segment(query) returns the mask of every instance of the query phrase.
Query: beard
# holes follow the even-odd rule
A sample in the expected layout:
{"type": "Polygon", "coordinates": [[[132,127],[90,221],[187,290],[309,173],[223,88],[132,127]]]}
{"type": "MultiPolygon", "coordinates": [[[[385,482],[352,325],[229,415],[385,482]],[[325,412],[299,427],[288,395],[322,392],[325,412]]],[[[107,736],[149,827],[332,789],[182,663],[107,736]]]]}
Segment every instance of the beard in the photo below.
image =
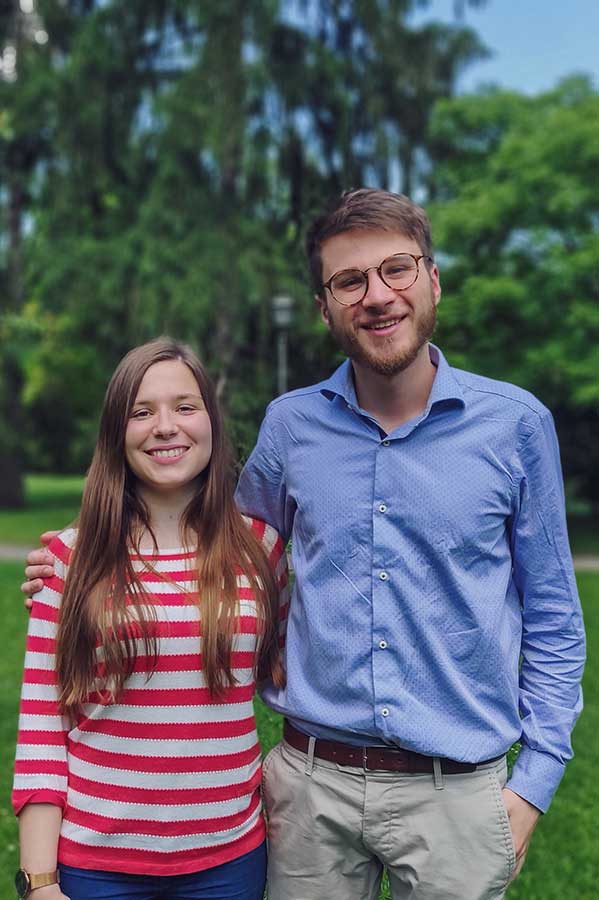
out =
{"type": "Polygon", "coordinates": [[[393,339],[390,340],[388,350],[383,346],[376,350],[371,350],[360,342],[358,334],[352,330],[345,329],[329,319],[329,328],[332,336],[342,351],[354,362],[380,375],[391,377],[406,369],[414,362],[423,346],[428,343],[435,330],[437,318],[437,308],[431,291],[429,302],[413,319],[413,334],[405,344],[399,347],[393,347],[393,339]]]}

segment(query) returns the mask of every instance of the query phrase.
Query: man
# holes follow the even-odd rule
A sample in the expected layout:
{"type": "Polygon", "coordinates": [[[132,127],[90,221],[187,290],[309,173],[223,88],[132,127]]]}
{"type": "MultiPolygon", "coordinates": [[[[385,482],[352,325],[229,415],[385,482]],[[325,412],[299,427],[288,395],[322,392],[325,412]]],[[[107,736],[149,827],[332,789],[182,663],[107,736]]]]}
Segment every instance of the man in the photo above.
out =
{"type": "Polygon", "coordinates": [[[387,866],[393,897],[425,900],[496,900],[521,868],[538,816],[547,809],[571,753],[570,733],[581,707],[580,682],[584,652],[582,622],[567,539],[558,449],[550,413],[532,396],[518,388],[451,368],[431,343],[441,291],[426,214],[406,197],[376,190],[358,190],[346,194],[310,228],[306,246],[320,315],[348,358],[327,381],[282,396],[270,404],[256,445],[241,475],[237,499],[243,511],[267,519],[291,544],[296,581],[286,640],[287,687],[264,689],[265,701],[286,716],[284,741],[264,760],[264,793],[269,822],[269,897],[273,900],[364,900],[377,897],[383,865],[387,866]],[[523,746],[507,786],[505,752],[518,739],[523,746]]]}

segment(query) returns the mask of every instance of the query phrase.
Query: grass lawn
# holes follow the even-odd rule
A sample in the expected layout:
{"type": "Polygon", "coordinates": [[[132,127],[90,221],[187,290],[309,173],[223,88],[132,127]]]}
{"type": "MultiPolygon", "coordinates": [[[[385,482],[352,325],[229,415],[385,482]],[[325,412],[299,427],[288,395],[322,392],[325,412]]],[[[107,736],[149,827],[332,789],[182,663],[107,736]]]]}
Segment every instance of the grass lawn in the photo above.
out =
{"type": "Polygon", "coordinates": [[[23,546],[29,548],[37,546],[39,542],[39,535],[46,530],[60,530],[67,526],[75,517],[78,511],[83,485],[83,476],[29,475],[26,479],[26,507],[20,510],[12,510],[0,509],[0,543],[23,546]]]}
{"type": "Polygon", "coordinates": [[[0,696],[0,899],[7,900],[14,897],[13,878],[18,866],[17,829],[10,802],[10,791],[12,779],[19,693],[22,674],[25,630],[27,626],[27,617],[20,601],[18,587],[21,579],[22,565],[15,563],[0,562],[0,612],[5,639],[4,650],[0,655],[0,682],[2,689],[0,696]]]}
{"type": "Polygon", "coordinates": [[[573,553],[599,556],[599,530],[595,519],[590,516],[585,515],[583,516],[568,516],[568,523],[569,537],[573,553]]]}
{"type": "MultiPolygon", "coordinates": [[[[599,808],[599,790],[595,772],[599,755],[599,656],[596,649],[599,645],[599,573],[579,573],[578,580],[584,607],[591,656],[585,674],[586,708],[574,734],[575,757],[568,767],[564,780],[547,815],[542,818],[535,834],[524,871],[508,894],[509,900],[596,900],[599,880],[599,844],[596,813],[599,808]]],[[[0,873],[0,899],[7,900],[13,896],[12,877],[18,863],[17,830],[10,806],[10,790],[26,620],[18,589],[22,576],[22,566],[18,563],[0,562],[0,613],[5,636],[4,651],[0,657],[0,682],[3,688],[0,698],[0,873]]],[[[281,720],[256,700],[259,732],[265,753],[280,738],[281,720]]],[[[381,900],[390,896],[383,886],[381,900]]]]}

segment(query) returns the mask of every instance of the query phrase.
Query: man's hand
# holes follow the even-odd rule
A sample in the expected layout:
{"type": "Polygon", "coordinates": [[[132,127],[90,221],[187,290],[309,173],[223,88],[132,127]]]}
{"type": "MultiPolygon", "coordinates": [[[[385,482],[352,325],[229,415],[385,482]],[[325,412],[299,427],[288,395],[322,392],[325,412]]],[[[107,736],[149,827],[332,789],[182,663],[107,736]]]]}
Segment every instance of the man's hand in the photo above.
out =
{"type": "MultiPolygon", "coordinates": [[[[27,565],[25,569],[25,574],[27,579],[21,586],[22,593],[25,594],[25,607],[30,609],[32,605],[31,596],[42,589],[43,583],[41,579],[45,577],[51,577],[54,573],[54,559],[50,553],[44,549],[37,549],[29,553],[26,559],[27,565]]],[[[54,531],[47,531],[41,535],[40,540],[42,544],[46,545],[60,532],[54,531]]]]}
{"type": "Polygon", "coordinates": [[[532,834],[540,816],[541,812],[534,806],[507,787],[501,791],[508,815],[516,854],[516,865],[511,880],[512,881],[517,877],[523,866],[532,834]]]}

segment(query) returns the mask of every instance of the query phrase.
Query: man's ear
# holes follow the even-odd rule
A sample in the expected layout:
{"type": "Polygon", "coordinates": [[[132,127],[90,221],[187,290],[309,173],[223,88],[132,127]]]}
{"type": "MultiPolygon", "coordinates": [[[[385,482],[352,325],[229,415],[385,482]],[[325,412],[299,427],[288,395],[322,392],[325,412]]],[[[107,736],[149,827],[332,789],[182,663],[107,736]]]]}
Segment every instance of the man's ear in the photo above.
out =
{"type": "Polygon", "coordinates": [[[440,301],[442,292],[441,287],[439,270],[436,264],[433,264],[429,273],[432,287],[435,306],[438,306],[440,301]]]}
{"type": "Polygon", "coordinates": [[[325,299],[319,294],[315,294],[314,297],[316,303],[319,309],[321,317],[326,326],[329,327],[330,323],[330,319],[328,307],[325,299]]]}

